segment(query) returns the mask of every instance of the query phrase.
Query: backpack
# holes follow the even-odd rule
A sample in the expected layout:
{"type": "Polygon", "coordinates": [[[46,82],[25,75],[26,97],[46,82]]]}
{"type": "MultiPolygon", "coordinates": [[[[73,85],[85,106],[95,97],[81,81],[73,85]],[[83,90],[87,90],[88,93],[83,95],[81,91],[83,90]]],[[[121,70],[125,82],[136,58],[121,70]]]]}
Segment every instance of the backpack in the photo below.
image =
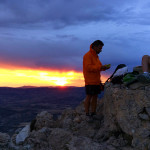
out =
{"type": "Polygon", "coordinates": [[[116,68],[112,75],[108,78],[106,82],[110,81],[111,82],[114,84],[121,84],[124,82],[122,80],[124,76],[128,71],[128,69],[126,65],[124,64],[119,64],[116,68]]]}
{"type": "Polygon", "coordinates": [[[128,86],[136,82],[138,82],[138,78],[137,78],[139,74],[139,72],[135,71],[131,72],[128,73],[124,76],[122,82],[123,80],[124,85],[128,86]]]}

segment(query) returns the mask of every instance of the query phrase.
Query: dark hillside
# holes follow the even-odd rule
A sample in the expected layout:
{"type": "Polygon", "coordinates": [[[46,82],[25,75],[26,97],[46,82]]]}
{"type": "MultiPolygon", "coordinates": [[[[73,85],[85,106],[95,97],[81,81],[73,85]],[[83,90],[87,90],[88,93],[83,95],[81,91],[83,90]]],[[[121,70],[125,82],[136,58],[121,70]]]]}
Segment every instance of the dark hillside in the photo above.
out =
{"type": "Polygon", "coordinates": [[[15,130],[20,124],[21,123],[29,122],[40,112],[44,110],[48,111],[56,116],[61,113],[63,109],[70,107],[74,108],[75,107],[84,99],[85,95],[84,88],[82,87],[75,87],[55,88],[42,87],[38,88],[5,88],[1,87],[0,90],[0,132],[6,132],[10,134],[12,134],[15,130]]]}

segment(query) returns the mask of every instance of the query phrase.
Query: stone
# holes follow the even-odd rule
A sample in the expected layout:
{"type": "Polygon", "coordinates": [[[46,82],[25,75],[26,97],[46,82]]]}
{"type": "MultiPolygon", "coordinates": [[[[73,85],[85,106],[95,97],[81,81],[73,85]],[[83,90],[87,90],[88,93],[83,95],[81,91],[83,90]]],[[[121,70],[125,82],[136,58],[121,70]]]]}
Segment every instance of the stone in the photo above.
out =
{"type": "Polygon", "coordinates": [[[146,87],[145,85],[145,90],[149,91],[150,90],[150,86],[149,83],[146,87]]]}
{"type": "MultiPolygon", "coordinates": [[[[51,145],[49,143],[49,137],[52,131],[52,130],[46,127],[43,127],[43,128],[37,131],[35,131],[35,130],[31,132],[27,139],[24,141],[23,146],[25,148],[29,147],[29,150],[52,150],[51,145]]],[[[56,146],[58,144],[57,142],[56,146]]]]}
{"type": "Polygon", "coordinates": [[[74,118],[73,122],[80,123],[81,123],[82,119],[81,121],[81,117],[78,116],[74,118]]]}
{"type": "Polygon", "coordinates": [[[103,128],[100,128],[97,132],[94,137],[94,141],[97,141],[98,143],[102,143],[107,141],[110,137],[110,133],[105,127],[101,127],[103,128]]]}
{"type": "MultiPolygon", "coordinates": [[[[12,135],[11,140],[14,145],[16,145],[16,138],[17,134],[16,133],[12,135]]],[[[20,131],[21,131],[21,130],[20,129],[20,131]]]]}
{"type": "Polygon", "coordinates": [[[147,84],[139,82],[136,82],[134,83],[130,85],[129,84],[129,89],[136,90],[137,89],[141,89],[145,90],[145,87],[147,84]]]}
{"type": "Polygon", "coordinates": [[[33,130],[39,130],[43,128],[43,127],[47,127],[51,128],[55,127],[55,121],[53,119],[53,115],[47,112],[48,111],[44,111],[42,112],[36,116],[34,128],[33,126],[33,130]]]}
{"type": "Polygon", "coordinates": [[[8,134],[4,133],[1,133],[0,131],[0,148],[3,149],[1,148],[5,147],[9,144],[10,140],[10,136],[8,134]]]}
{"type": "Polygon", "coordinates": [[[141,119],[146,120],[150,120],[148,115],[143,113],[144,114],[140,113],[139,116],[141,119]]]}
{"type": "Polygon", "coordinates": [[[150,107],[146,107],[146,111],[150,118],[150,107]]]}
{"type": "Polygon", "coordinates": [[[85,113],[84,108],[84,104],[85,98],[75,109],[76,112],[80,115],[86,114],[85,113]]]}
{"type": "Polygon", "coordinates": [[[105,148],[103,146],[98,143],[95,142],[88,138],[84,137],[73,137],[69,143],[67,144],[66,149],[69,150],[102,150],[105,148]]]}
{"type": "Polygon", "coordinates": [[[66,145],[71,141],[72,137],[73,136],[71,132],[64,130],[66,129],[61,129],[57,128],[53,130],[52,131],[48,138],[49,142],[49,143],[53,149],[58,150],[62,150],[60,149],[64,150],[63,149],[65,150],[66,149],[66,145]]]}
{"type": "Polygon", "coordinates": [[[149,144],[149,132],[145,132],[149,130],[150,130],[150,123],[148,113],[148,109],[146,109],[146,113],[143,108],[149,108],[150,106],[150,90],[145,90],[145,86],[142,87],[144,88],[133,89],[129,87],[128,89],[126,88],[117,88],[112,86],[108,86],[108,88],[105,88],[104,103],[104,124],[108,131],[108,132],[113,133],[114,132],[124,135],[130,138],[126,138],[129,144],[130,142],[133,147],[133,148],[137,149],[137,147],[142,147],[144,150],[144,144],[145,146],[149,144]]]}
{"type": "Polygon", "coordinates": [[[22,129],[23,128],[18,128],[15,132],[15,134],[18,134],[22,129]]]}
{"type": "Polygon", "coordinates": [[[16,139],[16,144],[19,144],[23,143],[25,139],[29,136],[30,130],[30,125],[27,125],[17,134],[16,139]]]}
{"type": "Polygon", "coordinates": [[[142,66],[137,66],[133,68],[133,71],[140,73],[144,73],[143,72],[142,66]]]}

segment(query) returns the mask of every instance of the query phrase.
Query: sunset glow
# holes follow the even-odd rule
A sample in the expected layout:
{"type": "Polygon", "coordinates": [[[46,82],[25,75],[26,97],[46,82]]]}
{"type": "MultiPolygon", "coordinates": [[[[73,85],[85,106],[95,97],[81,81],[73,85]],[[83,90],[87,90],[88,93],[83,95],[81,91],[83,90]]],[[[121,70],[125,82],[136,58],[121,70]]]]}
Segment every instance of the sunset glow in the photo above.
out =
{"type": "MultiPolygon", "coordinates": [[[[84,86],[84,80],[82,72],[70,71],[63,71],[65,72],[50,70],[40,70],[22,69],[12,69],[0,68],[0,86],[16,87],[25,86],[75,86],[79,87],[84,86]]],[[[101,78],[104,80],[105,80],[105,78],[101,78]]]]}
{"type": "Polygon", "coordinates": [[[0,86],[8,86],[12,87],[27,86],[83,86],[84,84],[84,82],[82,72],[69,71],[67,72],[56,71],[50,70],[51,71],[35,70],[13,69],[8,69],[0,68],[0,86]]]}

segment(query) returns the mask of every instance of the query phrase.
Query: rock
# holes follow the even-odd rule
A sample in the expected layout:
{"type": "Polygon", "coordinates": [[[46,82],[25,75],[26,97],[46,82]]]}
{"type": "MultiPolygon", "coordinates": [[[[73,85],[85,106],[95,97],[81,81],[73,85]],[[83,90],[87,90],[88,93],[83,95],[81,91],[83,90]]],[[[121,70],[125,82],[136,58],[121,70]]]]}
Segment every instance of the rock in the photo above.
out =
{"type": "Polygon", "coordinates": [[[0,131],[0,149],[1,149],[9,145],[10,140],[10,136],[8,134],[4,133],[1,133],[0,131]]]}
{"type": "Polygon", "coordinates": [[[73,122],[77,123],[81,123],[82,120],[80,116],[76,116],[73,121],[73,122]]]}
{"type": "Polygon", "coordinates": [[[93,123],[88,123],[86,120],[86,116],[84,110],[84,101],[78,106],[74,109],[66,109],[55,122],[52,115],[45,111],[37,115],[36,119],[33,120],[30,127],[31,131],[29,134],[24,140],[21,145],[15,145],[14,140],[16,136],[15,134],[11,139],[12,143],[9,143],[10,140],[5,140],[6,145],[14,150],[149,150],[150,148],[150,85],[145,85],[139,86],[139,83],[133,86],[126,87],[123,85],[114,85],[111,83],[107,83],[105,87],[104,96],[102,99],[98,100],[97,113],[97,119],[93,119],[93,123]]]}
{"type": "Polygon", "coordinates": [[[36,120],[34,122],[34,127],[32,127],[34,131],[35,130],[39,130],[43,128],[43,127],[47,127],[51,128],[55,127],[55,121],[53,119],[53,115],[47,112],[48,111],[44,111],[42,112],[36,116],[36,120]]]}
{"type": "Polygon", "coordinates": [[[135,149],[128,146],[124,147],[123,146],[122,150],[135,150],[135,149]]]}
{"type": "Polygon", "coordinates": [[[141,119],[146,120],[150,120],[148,115],[146,114],[140,113],[139,116],[141,119]]]}
{"type": "Polygon", "coordinates": [[[118,147],[118,149],[121,147],[123,147],[127,145],[129,143],[121,136],[120,136],[116,138],[115,136],[111,136],[109,139],[108,141],[107,139],[107,144],[109,144],[115,147],[118,147]]]}
{"type": "Polygon", "coordinates": [[[81,115],[85,114],[84,107],[84,101],[86,100],[83,100],[75,109],[76,112],[80,115],[81,115]]]}
{"type": "Polygon", "coordinates": [[[52,130],[46,127],[43,128],[37,131],[33,130],[35,131],[31,132],[29,136],[25,141],[23,145],[23,147],[29,147],[29,150],[52,150],[51,145],[49,143],[49,137],[51,133],[52,130]]]}
{"type": "Polygon", "coordinates": [[[57,122],[58,127],[64,128],[70,130],[74,123],[74,120],[78,114],[77,115],[76,111],[69,108],[70,109],[66,109],[65,112],[64,110],[58,121],[57,122]]]}
{"type": "Polygon", "coordinates": [[[103,127],[99,129],[94,137],[94,141],[97,141],[98,143],[102,143],[107,141],[110,137],[110,132],[105,128],[103,127]]]}
{"type": "Polygon", "coordinates": [[[98,143],[95,142],[88,138],[84,137],[73,137],[69,143],[67,144],[66,149],[69,150],[104,150],[104,147],[98,143]]]}
{"type": "Polygon", "coordinates": [[[134,83],[133,83],[129,85],[129,89],[136,90],[136,89],[145,90],[149,88],[146,86],[150,85],[146,83],[136,82],[134,83]]]}
{"type": "Polygon", "coordinates": [[[150,87],[149,83],[146,87],[145,85],[145,90],[150,91],[150,87]]]}
{"type": "Polygon", "coordinates": [[[143,72],[142,66],[137,66],[133,68],[133,71],[140,73],[144,73],[143,72]]]}
{"type": "Polygon", "coordinates": [[[16,138],[17,134],[15,134],[17,133],[13,134],[11,138],[11,142],[15,145],[16,145],[16,138]]]}
{"type": "Polygon", "coordinates": [[[25,139],[29,136],[30,130],[30,125],[26,125],[19,133],[18,135],[17,133],[16,140],[16,144],[20,144],[24,142],[25,139]]]}
{"type": "Polygon", "coordinates": [[[122,88],[122,89],[114,87],[113,86],[108,86],[108,88],[105,88],[104,103],[104,124],[107,129],[110,133],[113,132],[117,132],[124,135],[128,136],[130,140],[131,145],[136,149],[139,147],[144,147],[144,145],[148,145],[149,143],[149,138],[147,137],[143,137],[143,130],[146,129],[147,131],[150,130],[150,124],[149,117],[146,113],[144,109],[145,108],[149,108],[150,106],[150,90],[145,90],[145,87],[141,89],[137,89],[135,90],[128,88],[122,88]]]}
{"type": "Polygon", "coordinates": [[[146,107],[146,111],[150,118],[150,107],[146,107]]]}
{"type": "Polygon", "coordinates": [[[37,115],[36,119],[41,118],[49,118],[51,121],[53,119],[53,115],[52,115],[46,111],[42,111],[41,113],[37,114],[37,115]]]}
{"type": "Polygon", "coordinates": [[[53,130],[52,131],[49,137],[49,143],[52,147],[53,149],[58,150],[62,150],[60,149],[64,150],[66,149],[66,145],[69,143],[73,136],[71,132],[69,132],[64,129],[61,129],[57,128],[53,130]]]}
{"type": "Polygon", "coordinates": [[[23,128],[18,128],[15,132],[15,134],[18,134],[22,129],[23,128]]]}
{"type": "Polygon", "coordinates": [[[99,126],[100,122],[96,121],[92,123],[87,123],[87,121],[83,121],[79,124],[73,124],[72,128],[70,129],[70,133],[71,131],[74,135],[78,136],[82,136],[90,138],[93,138],[98,130],[99,128],[99,126]]]}
{"type": "Polygon", "coordinates": [[[30,147],[31,150],[33,149],[34,150],[61,150],[59,149],[65,150],[66,148],[66,144],[68,144],[70,140],[71,140],[73,135],[69,132],[63,129],[57,128],[49,128],[45,127],[41,129],[40,130],[31,132],[29,136],[24,143],[23,147],[30,147]]]}

